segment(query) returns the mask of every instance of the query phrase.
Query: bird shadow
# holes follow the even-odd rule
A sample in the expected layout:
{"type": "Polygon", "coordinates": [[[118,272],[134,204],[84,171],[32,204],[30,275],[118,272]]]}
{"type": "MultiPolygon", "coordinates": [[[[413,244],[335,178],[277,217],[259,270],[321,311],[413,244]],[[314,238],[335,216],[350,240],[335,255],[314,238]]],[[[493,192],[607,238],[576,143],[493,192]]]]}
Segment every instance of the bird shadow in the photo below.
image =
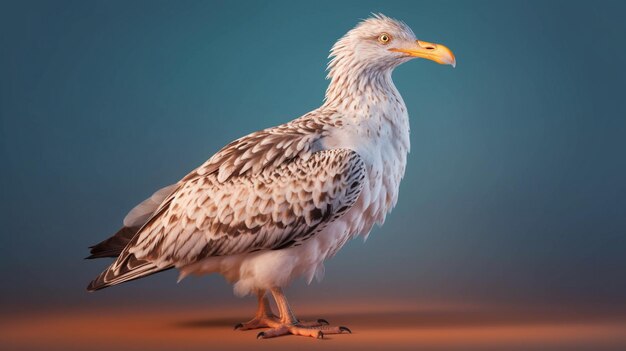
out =
{"type": "MultiPolygon", "coordinates": [[[[478,308],[468,309],[457,309],[405,311],[399,311],[335,313],[327,313],[322,316],[334,325],[343,325],[363,327],[373,326],[377,328],[386,328],[407,327],[420,329],[437,328],[508,326],[552,324],[560,324],[602,321],[626,322],[626,315],[621,311],[584,311],[573,309],[556,310],[544,309],[482,309],[478,308]]],[[[216,328],[233,327],[238,323],[248,320],[251,316],[233,317],[220,317],[186,320],[175,322],[174,326],[178,328],[216,328]]],[[[321,316],[305,315],[300,315],[301,320],[316,320],[321,316]]]]}
{"type": "Polygon", "coordinates": [[[180,328],[187,328],[191,329],[198,328],[213,328],[234,327],[236,324],[251,318],[242,317],[240,318],[232,317],[225,318],[217,318],[197,319],[191,320],[181,321],[174,323],[174,326],[180,328]]]}

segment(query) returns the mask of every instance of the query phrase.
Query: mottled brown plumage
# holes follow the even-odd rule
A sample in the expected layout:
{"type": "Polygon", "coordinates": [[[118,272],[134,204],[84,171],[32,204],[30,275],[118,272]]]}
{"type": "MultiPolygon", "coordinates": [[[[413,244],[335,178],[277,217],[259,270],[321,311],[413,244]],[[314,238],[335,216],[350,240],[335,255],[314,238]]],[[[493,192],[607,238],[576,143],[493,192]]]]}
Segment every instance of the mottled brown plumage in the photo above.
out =
{"type": "MultiPolygon", "coordinates": [[[[299,245],[342,214],[353,205],[360,193],[365,175],[364,164],[356,152],[345,149],[336,149],[316,152],[305,157],[297,156],[277,167],[263,169],[253,165],[265,162],[270,149],[261,149],[255,153],[248,153],[233,145],[249,145],[259,135],[255,133],[222,150],[231,156],[234,166],[255,160],[248,173],[240,171],[238,176],[231,175],[220,182],[219,168],[208,174],[201,175],[196,171],[193,176],[184,179],[151,219],[132,240],[113,265],[103,272],[90,286],[90,290],[95,290],[176,266],[183,266],[207,257],[239,254],[267,249],[275,250],[299,245]],[[254,169],[262,169],[259,174],[254,174],[254,169]],[[233,157],[234,152],[239,152],[240,157],[233,157]]],[[[297,151],[307,149],[293,142],[294,138],[289,138],[287,147],[297,151]]]]}

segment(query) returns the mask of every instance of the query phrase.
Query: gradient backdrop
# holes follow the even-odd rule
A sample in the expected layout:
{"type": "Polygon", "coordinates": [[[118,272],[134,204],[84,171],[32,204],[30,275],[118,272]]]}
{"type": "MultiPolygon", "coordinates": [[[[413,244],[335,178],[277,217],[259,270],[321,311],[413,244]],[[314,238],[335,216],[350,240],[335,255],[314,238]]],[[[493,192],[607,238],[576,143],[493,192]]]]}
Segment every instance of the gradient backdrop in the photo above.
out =
{"type": "Polygon", "coordinates": [[[296,301],[316,302],[384,299],[465,303],[541,304],[625,306],[626,302],[626,58],[624,2],[519,1],[236,1],[2,1],[0,8],[0,143],[1,215],[0,258],[2,308],[22,310],[90,306],[188,303],[206,307],[239,303],[221,277],[190,278],[177,285],[172,271],[89,295],[84,288],[110,261],[84,261],[88,247],[116,231],[127,211],[158,188],[177,181],[228,142],[250,132],[285,122],[321,105],[327,82],[324,78],[328,51],[336,39],[374,11],[407,21],[420,39],[446,44],[457,55],[457,69],[419,60],[398,67],[393,78],[410,111],[412,147],[398,205],[383,227],[374,230],[365,244],[355,239],[326,265],[326,279],[320,284],[295,283],[287,292],[296,301]]]}

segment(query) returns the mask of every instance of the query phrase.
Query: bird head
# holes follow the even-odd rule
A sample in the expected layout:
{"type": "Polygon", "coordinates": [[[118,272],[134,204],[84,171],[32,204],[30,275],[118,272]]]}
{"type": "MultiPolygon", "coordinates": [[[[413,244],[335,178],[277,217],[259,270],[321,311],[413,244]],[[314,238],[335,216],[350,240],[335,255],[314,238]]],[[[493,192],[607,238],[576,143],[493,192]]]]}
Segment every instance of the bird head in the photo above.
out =
{"type": "Polygon", "coordinates": [[[331,72],[335,69],[344,69],[390,70],[403,63],[415,58],[423,58],[442,64],[456,65],[455,57],[449,49],[444,45],[418,40],[412,30],[404,23],[380,14],[376,14],[369,18],[364,20],[351,30],[335,44],[331,50],[329,68],[331,72]]]}

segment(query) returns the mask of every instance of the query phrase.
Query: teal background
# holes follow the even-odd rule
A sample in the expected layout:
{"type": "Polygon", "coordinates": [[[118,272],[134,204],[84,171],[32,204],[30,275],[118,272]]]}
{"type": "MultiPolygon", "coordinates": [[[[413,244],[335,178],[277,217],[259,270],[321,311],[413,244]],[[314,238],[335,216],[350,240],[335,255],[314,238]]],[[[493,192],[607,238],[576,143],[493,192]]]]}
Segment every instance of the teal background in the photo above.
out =
{"type": "Polygon", "coordinates": [[[172,271],[88,295],[84,286],[110,262],[82,260],[88,247],[116,231],[127,211],[161,186],[175,182],[230,141],[247,133],[291,120],[321,105],[326,84],[324,71],[330,46],[371,11],[405,20],[420,39],[446,44],[457,55],[457,69],[419,60],[400,66],[393,76],[410,112],[412,150],[398,205],[383,227],[375,229],[365,244],[354,240],[327,264],[325,281],[307,287],[299,281],[287,292],[295,298],[313,301],[386,298],[430,301],[585,304],[626,304],[626,82],[625,7],[622,2],[518,1],[236,1],[4,1],[0,3],[0,87],[1,233],[0,240],[1,306],[15,308],[113,303],[122,304],[189,302],[209,305],[236,302],[228,285],[218,276],[188,279],[177,285],[172,271]]]}

